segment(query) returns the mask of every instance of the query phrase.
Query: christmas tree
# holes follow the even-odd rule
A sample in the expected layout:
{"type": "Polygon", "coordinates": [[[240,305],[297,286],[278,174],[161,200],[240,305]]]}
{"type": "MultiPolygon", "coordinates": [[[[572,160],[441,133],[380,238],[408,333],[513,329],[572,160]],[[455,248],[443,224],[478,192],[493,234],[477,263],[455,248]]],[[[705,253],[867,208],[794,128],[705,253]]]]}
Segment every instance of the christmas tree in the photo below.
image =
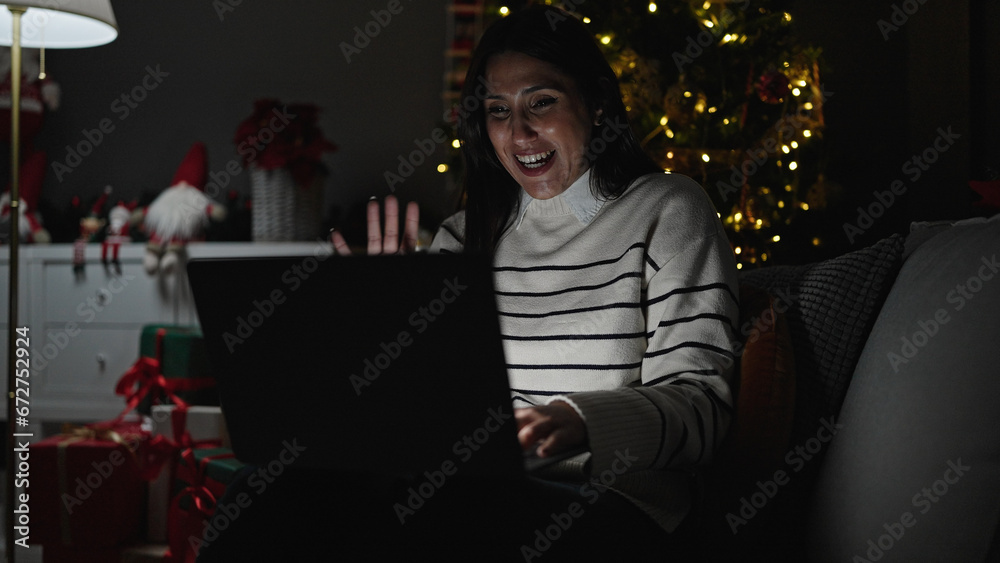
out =
{"type": "MultiPolygon", "coordinates": [[[[824,102],[830,94],[821,90],[821,50],[802,44],[795,35],[792,15],[776,0],[692,0],[650,1],[571,0],[551,3],[568,10],[592,28],[620,82],[629,117],[647,152],[668,171],[686,174],[700,182],[711,197],[730,236],[740,267],[759,266],[776,255],[788,262],[805,259],[782,239],[806,240],[805,246],[819,246],[823,242],[809,209],[822,209],[835,188],[823,179],[820,163],[824,102]]],[[[499,18],[531,2],[486,3],[484,19],[499,18]]]]}

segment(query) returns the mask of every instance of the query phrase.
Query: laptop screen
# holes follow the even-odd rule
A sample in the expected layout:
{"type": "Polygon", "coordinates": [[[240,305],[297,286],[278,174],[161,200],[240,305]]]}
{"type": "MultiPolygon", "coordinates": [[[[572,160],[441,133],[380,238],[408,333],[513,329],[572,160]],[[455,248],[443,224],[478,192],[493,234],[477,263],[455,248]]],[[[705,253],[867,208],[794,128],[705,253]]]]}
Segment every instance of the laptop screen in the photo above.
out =
{"type": "Polygon", "coordinates": [[[447,466],[469,474],[512,475],[523,473],[499,330],[490,268],[486,257],[467,255],[421,255],[323,258],[311,256],[225,259],[191,259],[187,272],[235,454],[246,463],[267,464],[289,444],[296,443],[302,452],[296,464],[345,470],[410,475],[447,466]]]}

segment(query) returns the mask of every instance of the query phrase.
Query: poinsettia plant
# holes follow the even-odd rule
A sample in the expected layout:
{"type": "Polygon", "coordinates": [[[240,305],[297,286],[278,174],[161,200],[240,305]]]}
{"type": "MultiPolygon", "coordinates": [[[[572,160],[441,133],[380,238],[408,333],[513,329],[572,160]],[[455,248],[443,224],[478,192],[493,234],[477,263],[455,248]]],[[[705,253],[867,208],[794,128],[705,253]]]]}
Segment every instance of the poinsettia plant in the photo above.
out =
{"type": "Polygon", "coordinates": [[[319,109],[315,104],[284,104],[277,99],[267,98],[255,101],[252,114],[242,121],[237,128],[234,141],[246,167],[252,165],[265,170],[287,168],[298,186],[310,186],[318,173],[326,170],[321,159],[322,153],[338,151],[338,146],[326,138],[317,124],[319,109]]]}

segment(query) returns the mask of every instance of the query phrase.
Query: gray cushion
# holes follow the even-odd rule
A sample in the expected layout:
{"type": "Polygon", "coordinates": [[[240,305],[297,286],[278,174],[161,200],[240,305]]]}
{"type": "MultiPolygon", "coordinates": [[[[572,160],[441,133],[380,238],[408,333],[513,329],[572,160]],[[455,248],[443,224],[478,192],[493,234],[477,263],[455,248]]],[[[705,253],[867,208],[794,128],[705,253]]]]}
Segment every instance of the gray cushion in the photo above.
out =
{"type": "Polygon", "coordinates": [[[777,298],[776,307],[785,308],[794,349],[796,370],[796,413],[792,434],[792,444],[799,444],[813,436],[823,419],[837,414],[869,332],[900,267],[904,241],[900,235],[893,235],[868,247],[821,262],[802,266],[779,266],[748,271],[741,274],[741,283],[766,290],[777,298]]]}
{"type": "MultiPolygon", "coordinates": [[[[1000,509],[1000,284],[1000,218],[961,222],[925,240],[906,260],[885,303],[862,353],[838,419],[842,426],[828,451],[817,487],[810,525],[810,553],[814,561],[984,561],[997,526],[1000,509]]],[[[924,226],[917,225],[910,240],[925,238],[924,226]]]]}
{"type": "MultiPolygon", "coordinates": [[[[777,266],[741,272],[741,285],[766,289],[775,298],[774,307],[785,315],[791,336],[795,367],[795,411],[790,432],[790,442],[778,463],[752,476],[766,481],[782,470],[788,479],[761,509],[741,508],[758,490],[758,486],[744,487],[719,500],[718,505],[730,514],[724,522],[727,542],[736,544],[727,552],[728,560],[735,561],[743,557],[797,560],[804,540],[805,510],[829,437],[828,426],[834,423],[865,341],[900,266],[904,243],[903,236],[893,235],[869,247],[820,262],[801,266],[777,266]],[[746,525],[733,526],[735,515],[746,519],[746,525]]],[[[720,525],[720,516],[706,525],[720,525]]]]}

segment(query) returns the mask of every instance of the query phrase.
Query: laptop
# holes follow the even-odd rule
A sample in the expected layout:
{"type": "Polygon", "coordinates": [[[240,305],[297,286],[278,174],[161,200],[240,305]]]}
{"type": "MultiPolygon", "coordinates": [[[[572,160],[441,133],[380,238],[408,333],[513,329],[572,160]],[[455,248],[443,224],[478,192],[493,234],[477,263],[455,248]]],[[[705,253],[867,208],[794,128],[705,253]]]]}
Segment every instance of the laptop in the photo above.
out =
{"type": "Polygon", "coordinates": [[[516,427],[503,354],[490,266],[486,257],[462,254],[404,256],[197,258],[188,261],[187,272],[234,453],[242,462],[267,466],[292,446],[296,465],[393,476],[455,474],[518,477],[567,456],[543,459],[524,454],[516,439],[516,427]]]}

